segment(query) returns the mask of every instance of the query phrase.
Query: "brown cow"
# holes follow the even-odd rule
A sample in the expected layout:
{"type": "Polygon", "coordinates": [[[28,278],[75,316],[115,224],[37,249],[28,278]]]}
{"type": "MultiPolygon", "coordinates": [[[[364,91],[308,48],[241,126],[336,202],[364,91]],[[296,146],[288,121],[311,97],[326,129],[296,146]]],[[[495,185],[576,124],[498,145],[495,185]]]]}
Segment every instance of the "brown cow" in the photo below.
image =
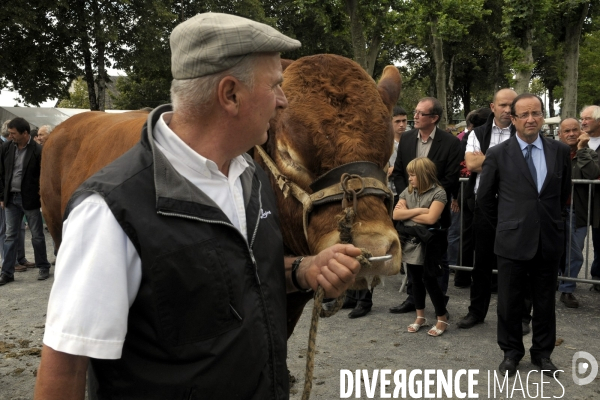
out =
{"type": "MultiPolygon", "coordinates": [[[[332,55],[318,55],[303,58],[292,63],[285,69],[283,88],[290,105],[271,122],[270,138],[265,147],[283,173],[311,194],[310,183],[325,172],[352,161],[371,161],[383,172],[392,150],[391,110],[400,93],[401,79],[396,67],[387,67],[378,87],[359,65],[343,57],[332,55]]],[[[146,113],[107,114],[92,112],[72,117],[57,127],[46,143],[42,159],[41,193],[43,210],[50,231],[58,247],[61,241],[62,217],[67,203],[75,189],[87,178],[130,148],[139,140],[141,129],[146,120],[146,113]]],[[[311,214],[307,228],[308,240],[303,236],[302,206],[292,197],[285,198],[272,178],[274,190],[277,194],[284,241],[291,254],[313,254],[339,241],[336,218],[342,208],[340,203],[318,206],[311,214]]],[[[377,196],[364,196],[357,201],[357,214],[353,227],[353,242],[356,246],[368,249],[375,255],[392,254],[393,260],[375,265],[361,274],[370,280],[374,274],[390,275],[398,272],[400,265],[400,248],[398,239],[383,199],[377,196]]],[[[288,334],[292,331],[310,294],[299,293],[289,297],[288,318],[288,334]]],[[[360,284],[364,287],[367,282],[363,279],[360,284]]]]}
{"type": "MultiPolygon", "coordinates": [[[[266,148],[281,172],[308,192],[312,193],[309,185],[324,173],[334,168],[353,161],[371,161],[382,169],[386,168],[392,151],[393,135],[391,124],[391,110],[400,95],[401,78],[396,68],[392,66],[386,68],[378,86],[358,64],[346,58],[333,55],[317,55],[302,58],[290,64],[284,71],[283,89],[289,104],[271,123],[270,137],[266,148]]],[[[317,207],[311,215],[307,229],[308,241],[303,234],[302,205],[291,197],[285,198],[271,174],[272,185],[277,195],[284,242],[292,254],[314,254],[331,245],[340,242],[336,219],[342,210],[340,202],[317,207]]],[[[389,275],[399,272],[401,252],[398,237],[383,200],[374,196],[365,196],[358,201],[357,214],[353,228],[353,243],[358,247],[369,249],[375,255],[391,254],[393,259],[372,269],[363,269],[359,275],[371,279],[374,274],[389,275]]],[[[288,296],[288,334],[291,334],[311,294],[295,293],[288,296]]],[[[358,279],[355,288],[365,288],[367,281],[358,279]]]]}
{"type": "Polygon", "coordinates": [[[88,178],[131,148],[139,141],[142,127],[146,121],[147,112],[139,111],[135,112],[120,113],[88,112],[75,115],[56,127],[44,145],[43,152],[40,183],[40,191],[43,214],[49,230],[57,249],[62,241],[62,217],[67,204],[75,189],[88,178]]]}

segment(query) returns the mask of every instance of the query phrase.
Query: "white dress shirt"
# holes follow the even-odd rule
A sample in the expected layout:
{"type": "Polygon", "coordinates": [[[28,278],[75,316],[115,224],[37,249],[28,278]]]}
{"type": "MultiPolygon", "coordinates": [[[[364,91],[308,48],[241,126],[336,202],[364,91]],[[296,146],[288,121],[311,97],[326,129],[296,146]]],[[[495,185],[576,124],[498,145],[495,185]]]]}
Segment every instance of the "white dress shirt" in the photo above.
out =
{"type": "MultiPolygon", "coordinates": [[[[49,300],[46,327],[43,342],[54,350],[101,359],[119,359],[127,330],[128,311],[138,292],[142,274],[140,258],[134,246],[122,229],[102,197],[95,194],[88,197],[73,209],[63,226],[63,240],[57,257],[54,281],[49,300]]],[[[214,162],[201,156],[184,143],[168,126],[172,113],[164,113],[159,120],[154,132],[157,147],[178,172],[208,195],[247,239],[246,218],[240,176],[249,165],[241,155],[230,161],[229,176],[222,175],[214,162]]]]}

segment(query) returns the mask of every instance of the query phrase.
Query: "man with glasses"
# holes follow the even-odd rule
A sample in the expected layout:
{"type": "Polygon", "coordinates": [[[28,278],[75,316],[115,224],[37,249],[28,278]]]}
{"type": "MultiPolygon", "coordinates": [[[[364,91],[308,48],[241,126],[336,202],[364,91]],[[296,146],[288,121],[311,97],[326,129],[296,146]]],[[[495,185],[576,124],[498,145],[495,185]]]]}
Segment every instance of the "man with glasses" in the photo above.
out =
{"type": "MultiPolygon", "coordinates": [[[[592,239],[594,250],[594,259],[591,268],[591,273],[592,279],[600,280],[600,185],[594,185],[594,195],[591,213],[592,239]]],[[[600,151],[600,107],[595,105],[584,107],[580,114],[581,120],[581,130],[588,134],[590,138],[588,147],[596,152],[600,151]]],[[[600,283],[593,286],[595,290],[600,291],[600,283]]]]}
{"type": "MultiPolygon", "coordinates": [[[[406,168],[409,162],[418,157],[427,157],[433,161],[437,169],[437,177],[440,184],[446,191],[447,198],[454,198],[452,202],[458,208],[458,196],[460,165],[462,158],[460,142],[455,136],[437,127],[443,112],[442,105],[438,99],[431,97],[427,97],[420,100],[413,112],[415,129],[410,130],[402,134],[393,171],[390,179],[394,181],[397,193],[401,193],[407,187],[408,179],[406,168]]],[[[407,289],[408,297],[401,305],[388,309],[392,313],[407,313],[416,311],[412,290],[411,277],[409,273],[407,289]]],[[[439,280],[443,293],[447,291],[449,274],[447,252],[443,257],[445,264],[443,268],[443,275],[439,280]]],[[[446,228],[450,226],[450,204],[447,204],[442,215],[442,222],[446,228]]]]}
{"type": "Polygon", "coordinates": [[[498,266],[498,316],[497,341],[505,356],[499,367],[500,372],[513,376],[525,352],[522,337],[522,307],[526,292],[530,290],[533,305],[531,362],[547,375],[558,377],[558,370],[550,358],[555,346],[556,335],[555,294],[559,262],[564,250],[564,225],[562,214],[570,193],[571,177],[570,148],[562,142],[544,138],[540,131],[544,123],[543,102],[537,95],[523,94],[516,97],[511,104],[511,119],[516,131],[516,135],[487,151],[477,195],[477,203],[485,217],[496,224],[495,252],[498,266]]]}

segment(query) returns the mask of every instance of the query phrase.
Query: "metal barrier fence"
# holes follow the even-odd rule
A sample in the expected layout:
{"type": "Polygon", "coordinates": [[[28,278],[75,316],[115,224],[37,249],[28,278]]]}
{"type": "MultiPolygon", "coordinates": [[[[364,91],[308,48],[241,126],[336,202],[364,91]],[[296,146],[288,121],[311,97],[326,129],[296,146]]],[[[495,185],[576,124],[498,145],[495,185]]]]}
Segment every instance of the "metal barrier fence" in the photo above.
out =
{"type": "MultiPolygon", "coordinates": [[[[571,249],[572,229],[571,231],[572,220],[569,221],[567,233],[567,239],[565,276],[559,276],[559,281],[571,281],[579,283],[594,284],[600,284],[600,281],[591,279],[590,274],[590,263],[589,256],[591,232],[590,224],[591,218],[593,185],[600,185],[600,180],[595,180],[573,179],[571,187],[571,199],[574,199],[574,189],[575,185],[588,185],[588,194],[587,223],[588,229],[586,233],[586,241],[583,249],[584,257],[582,268],[584,272],[584,278],[573,278],[569,277],[570,273],[571,249]]],[[[466,205],[464,202],[464,190],[469,178],[460,178],[460,194],[461,204],[459,248],[457,259],[459,265],[450,265],[450,268],[457,270],[472,271],[474,267],[464,266],[462,264],[463,240],[463,215],[462,211],[466,205]]],[[[568,218],[574,218],[574,213],[568,212],[568,218]]],[[[493,274],[497,274],[497,270],[493,270],[493,274]]],[[[570,206],[573,207],[573,201],[570,206]]]]}

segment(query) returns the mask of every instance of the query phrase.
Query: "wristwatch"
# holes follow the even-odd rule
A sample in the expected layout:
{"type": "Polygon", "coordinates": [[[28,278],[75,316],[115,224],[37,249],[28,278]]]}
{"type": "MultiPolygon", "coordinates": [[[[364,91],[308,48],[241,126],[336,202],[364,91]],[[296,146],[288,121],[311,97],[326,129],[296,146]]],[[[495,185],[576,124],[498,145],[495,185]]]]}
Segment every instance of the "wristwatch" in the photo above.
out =
{"type": "Polygon", "coordinates": [[[299,256],[301,257],[296,258],[292,264],[292,268],[291,277],[293,286],[299,291],[305,293],[311,292],[313,288],[304,289],[301,287],[297,279],[297,271],[300,265],[300,264],[305,257],[303,256],[299,256]]]}

